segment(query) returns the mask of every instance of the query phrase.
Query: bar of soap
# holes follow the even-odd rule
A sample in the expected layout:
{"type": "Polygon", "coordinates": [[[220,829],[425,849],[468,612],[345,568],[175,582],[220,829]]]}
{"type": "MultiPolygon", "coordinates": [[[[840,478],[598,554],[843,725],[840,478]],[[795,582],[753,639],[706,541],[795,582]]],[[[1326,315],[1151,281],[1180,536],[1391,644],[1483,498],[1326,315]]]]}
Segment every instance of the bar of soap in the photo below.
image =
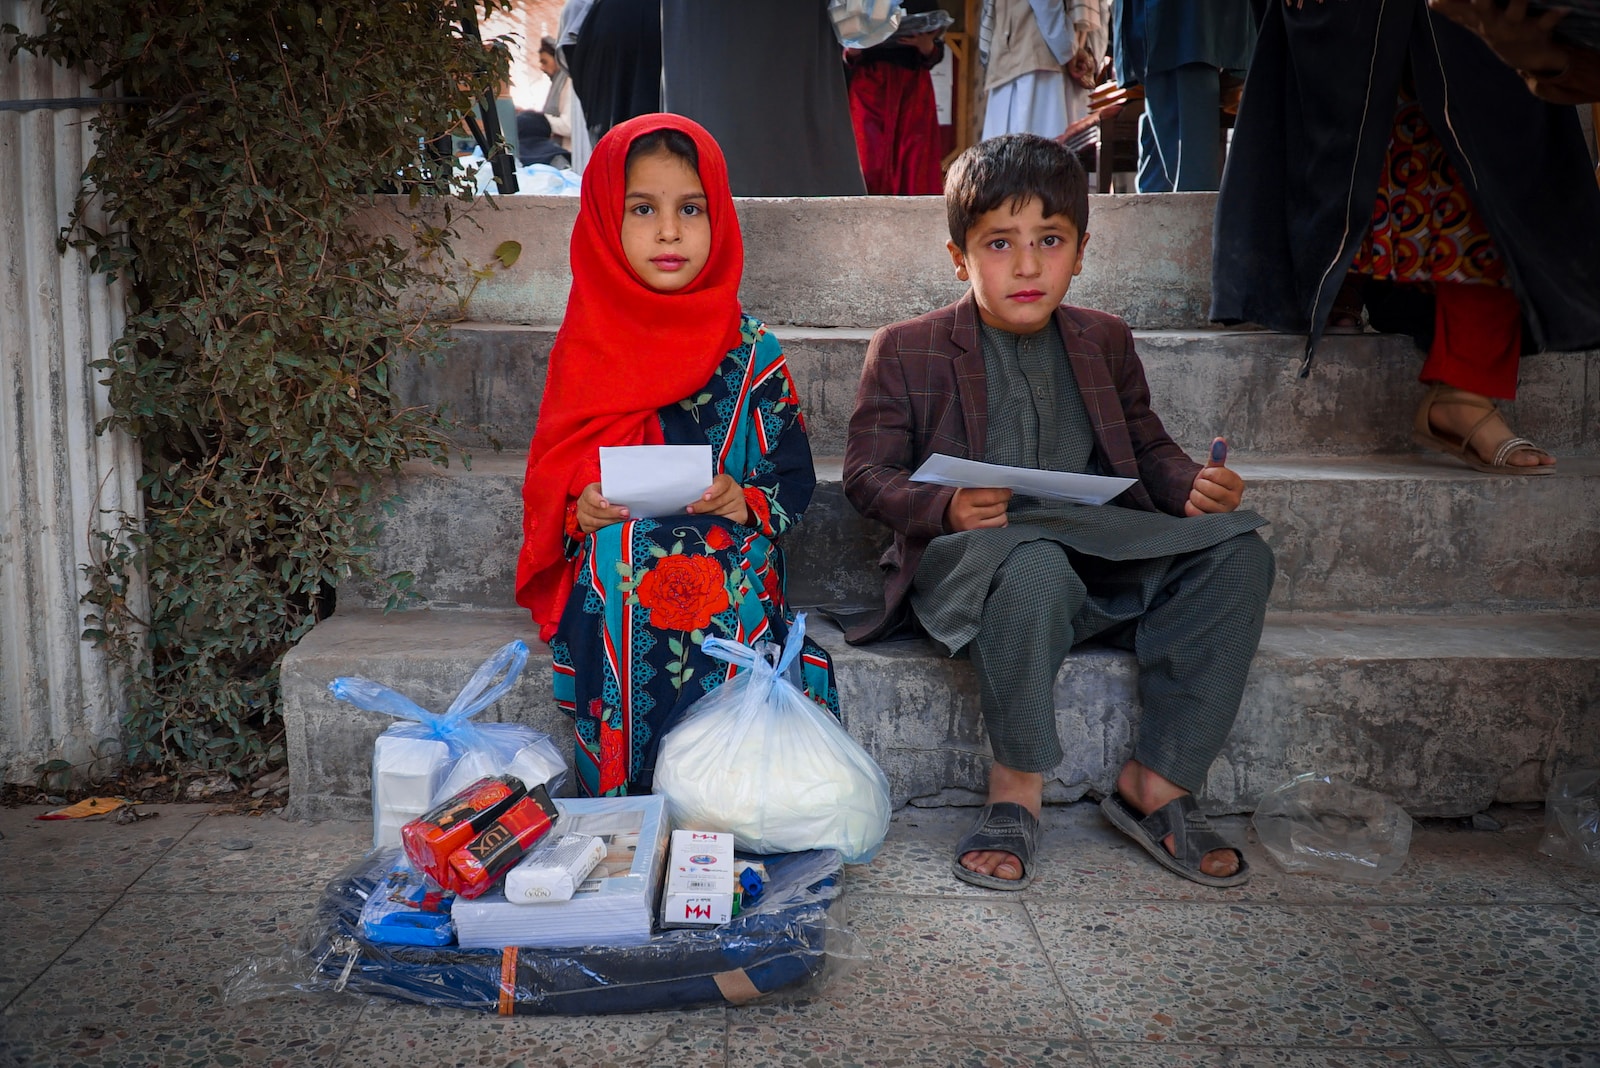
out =
{"type": "Polygon", "coordinates": [[[576,889],[597,865],[605,853],[605,844],[599,837],[574,833],[551,837],[537,847],[505,876],[504,893],[508,901],[521,904],[570,900],[576,889]]]}

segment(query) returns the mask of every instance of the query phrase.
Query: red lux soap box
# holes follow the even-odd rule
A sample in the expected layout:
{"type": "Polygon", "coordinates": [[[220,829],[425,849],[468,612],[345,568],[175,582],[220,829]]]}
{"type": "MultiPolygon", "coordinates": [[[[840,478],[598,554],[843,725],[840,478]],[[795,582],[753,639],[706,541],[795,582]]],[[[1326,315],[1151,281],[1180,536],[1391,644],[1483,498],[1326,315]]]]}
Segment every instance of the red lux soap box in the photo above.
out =
{"type": "Polygon", "coordinates": [[[735,836],[728,833],[674,830],[671,837],[668,872],[662,899],[661,914],[663,927],[707,927],[721,925],[731,919],[735,884],[734,871],[735,836]]]}

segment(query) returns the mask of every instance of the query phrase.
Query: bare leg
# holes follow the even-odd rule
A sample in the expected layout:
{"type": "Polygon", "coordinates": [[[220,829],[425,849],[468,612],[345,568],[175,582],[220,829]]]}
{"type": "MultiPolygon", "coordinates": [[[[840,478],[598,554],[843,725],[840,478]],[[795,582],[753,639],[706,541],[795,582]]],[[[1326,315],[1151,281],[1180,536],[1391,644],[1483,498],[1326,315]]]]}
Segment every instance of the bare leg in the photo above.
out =
{"type": "MultiPolygon", "coordinates": [[[[1019,771],[994,762],[991,769],[988,802],[1012,802],[1023,806],[1037,818],[1041,813],[1043,774],[1019,771]]],[[[961,865],[969,870],[1003,879],[1020,879],[1023,873],[1020,861],[1009,852],[977,851],[964,854],[961,858],[961,865]]]]}
{"type": "MultiPolygon", "coordinates": [[[[1122,768],[1117,779],[1116,789],[1125,801],[1142,815],[1147,815],[1189,792],[1131,758],[1122,768]]],[[[1213,877],[1226,877],[1235,874],[1239,867],[1239,856],[1231,849],[1218,849],[1208,853],[1202,858],[1200,866],[1202,872],[1213,877]]],[[[1169,835],[1163,839],[1163,844],[1170,854],[1173,848],[1173,837],[1169,835]]],[[[963,864],[973,867],[964,857],[963,864]]],[[[979,856],[990,856],[994,854],[975,854],[979,856]]]]}

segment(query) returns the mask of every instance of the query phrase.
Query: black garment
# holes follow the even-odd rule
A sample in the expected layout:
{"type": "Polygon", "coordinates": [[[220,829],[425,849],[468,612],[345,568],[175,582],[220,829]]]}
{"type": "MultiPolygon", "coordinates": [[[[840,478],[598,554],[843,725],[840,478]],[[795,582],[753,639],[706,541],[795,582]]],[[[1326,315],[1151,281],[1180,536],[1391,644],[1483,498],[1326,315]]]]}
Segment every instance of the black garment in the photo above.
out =
{"type": "Polygon", "coordinates": [[[841,50],[822,0],[661,0],[663,108],[697,121],[713,135],[725,152],[733,194],[743,196],[799,196],[862,195],[866,193],[851,119],[841,50]]]}
{"type": "Polygon", "coordinates": [[[596,142],[609,128],[636,116],[661,111],[661,0],[597,0],[584,21],[576,43],[563,50],[587,126],[596,142]]]}
{"type": "Polygon", "coordinates": [[[1338,290],[1368,231],[1403,76],[1408,73],[1429,124],[1440,138],[1504,259],[1525,316],[1525,351],[1580,350],[1600,346],[1600,197],[1574,110],[1539,101],[1476,35],[1428,10],[1425,0],[1390,0],[1381,4],[1349,2],[1269,6],[1260,32],[1225,168],[1215,221],[1212,318],[1223,322],[1254,321],[1280,331],[1309,333],[1308,349],[1320,337],[1338,290]]]}
{"type": "Polygon", "coordinates": [[[547,164],[564,167],[571,166],[567,151],[551,139],[551,128],[547,117],[538,111],[522,110],[516,116],[517,154],[519,165],[547,164]]]}

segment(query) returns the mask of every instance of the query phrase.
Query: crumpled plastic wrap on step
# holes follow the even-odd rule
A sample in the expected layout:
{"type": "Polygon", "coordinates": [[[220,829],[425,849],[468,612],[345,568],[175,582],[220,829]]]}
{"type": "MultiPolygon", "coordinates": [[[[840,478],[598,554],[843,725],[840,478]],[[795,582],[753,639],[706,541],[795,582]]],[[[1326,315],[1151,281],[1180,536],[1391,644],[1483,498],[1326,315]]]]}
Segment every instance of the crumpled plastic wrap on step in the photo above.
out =
{"type": "Polygon", "coordinates": [[[1317,874],[1357,883],[1378,883],[1400,868],[1407,856],[1414,823],[1403,809],[1380,793],[1357,787],[1332,777],[1304,773],[1263,797],[1252,820],[1262,845],[1285,871],[1297,874],[1317,874]]]}
{"type": "Polygon", "coordinates": [[[718,928],[660,930],[644,945],[512,950],[379,944],[366,937],[361,918],[366,901],[393,869],[398,855],[392,850],[375,850],[348,867],[325,888],[314,917],[295,944],[247,959],[219,980],[225,1002],[231,1006],[289,994],[329,996],[350,993],[498,1014],[591,1015],[759,1002],[765,1005],[814,995],[827,983],[867,958],[865,947],[844,924],[843,861],[836,851],[815,851],[762,858],[769,878],[759,902],[718,928]]]}
{"type": "Polygon", "coordinates": [[[1576,769],[1554,777],[1546,801],[1546,831],[1538,849],[1545,854],[1575,863],[1600,868],[1600,769],[1576,769]]]}

